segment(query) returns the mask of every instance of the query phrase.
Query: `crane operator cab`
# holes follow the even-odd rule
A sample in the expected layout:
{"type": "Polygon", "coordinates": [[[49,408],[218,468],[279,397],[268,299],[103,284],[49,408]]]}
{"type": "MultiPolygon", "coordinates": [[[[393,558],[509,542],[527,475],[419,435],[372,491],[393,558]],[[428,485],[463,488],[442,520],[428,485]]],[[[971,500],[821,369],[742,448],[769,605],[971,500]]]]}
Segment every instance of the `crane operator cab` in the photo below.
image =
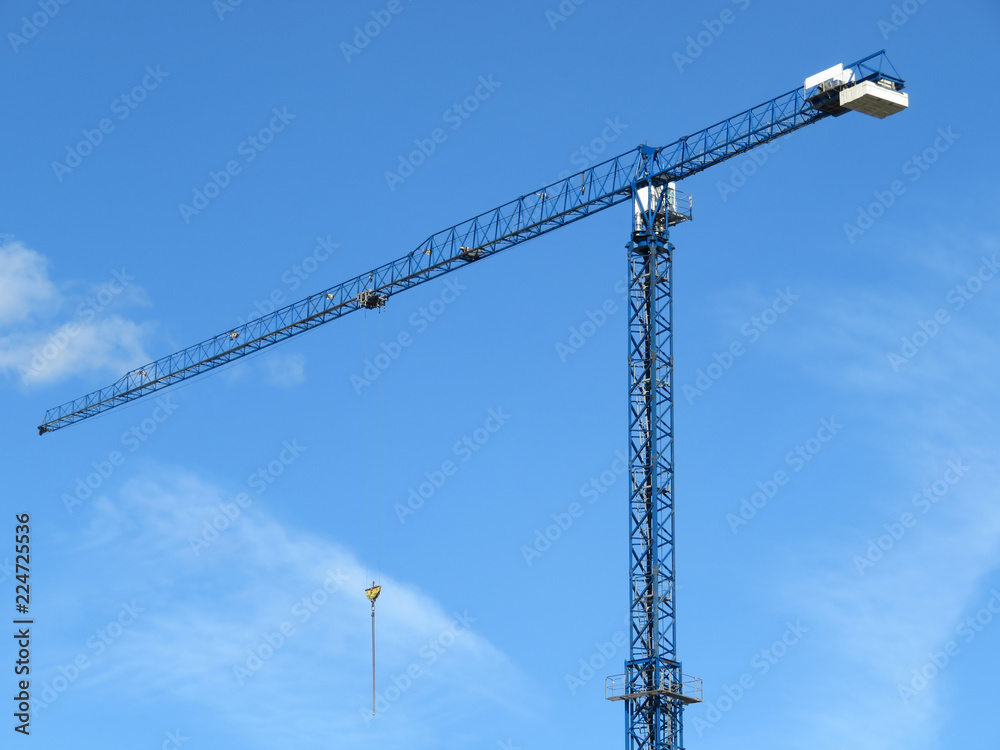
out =
{"type": "Polygon", "coordinates": [[[674,181],[658,184],[636,187],[633,200],[634,214],[634,232],[642,232],[645,225],[645,213],[651,207],[656,208],[657,212],[655,218],[654,229],[659,232],[663,231],[665,225],[673,226],[681,222],[691,220],[692,216],[692,196],[677,190],[674,181]]]}

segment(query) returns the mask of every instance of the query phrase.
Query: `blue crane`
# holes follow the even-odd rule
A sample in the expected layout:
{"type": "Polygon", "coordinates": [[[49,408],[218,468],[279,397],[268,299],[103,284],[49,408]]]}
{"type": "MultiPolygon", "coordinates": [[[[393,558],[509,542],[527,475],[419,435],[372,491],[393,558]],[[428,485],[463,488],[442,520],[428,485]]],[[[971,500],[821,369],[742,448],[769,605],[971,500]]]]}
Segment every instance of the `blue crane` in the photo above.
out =
{"type": "Polygon", "coordinates": [[[677,653],[674,543],[675,535],[672,315],[672,252],[668,228],[692,218],[692,199],[676,190],[676,182],[827,117],[858,111],[881,119],[904,109],[909,105],[903,82],[882,50],[850,65],[837,65],[807,78],[803,86],[663,147],[641,146],[427,237],[410,254],[132,371],[113,384],[46,411],[38,434],[53,432],[166,388],[360,309],[379,309],[394,295],[625,201],[633,201],[628,248],[629,557],[630,649],[623,674],[606,678],[606,698],[626,704],[627,750],[683,750],[683,706],[703,700],[702,680],[684,675],[677,653]]]}

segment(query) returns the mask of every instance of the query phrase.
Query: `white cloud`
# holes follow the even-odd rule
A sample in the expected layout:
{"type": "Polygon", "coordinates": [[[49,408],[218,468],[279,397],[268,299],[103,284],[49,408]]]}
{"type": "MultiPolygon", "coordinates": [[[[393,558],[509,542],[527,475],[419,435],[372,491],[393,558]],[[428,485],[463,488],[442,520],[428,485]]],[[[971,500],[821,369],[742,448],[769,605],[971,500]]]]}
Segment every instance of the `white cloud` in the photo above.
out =
{"type": "Polygon", "coordinates": [[[790,365],[823,383],[864,395],[950,393],[957,377],[968,387],[988,387],[996,381],[991,374],[1000,362],[993,322],[1000,309],[1000,278],[989,281],[979,293],[959,305],[949,293],[955,278],[964,281],[970,267],[966,262],[964,274],[938,283],[931,293],[923,294],[902,288],[888,289],[811,287],[802,292],[811,303],[798,312],[796,325],[781,327],[768,341],[775,355],[787,359],[790,365]],[[943,313],[944,323],[934,320],[943,313]]]}
{"type": "MultiPolygon", "coordinates": [[[[852,543],[820,552],[800,550],[799,562],[812,558],[796,575],[788,575],[785,592],[789,604],[814,626],[823,645],[794,709],[800,725],[788,733],[793,747],[810,737],[823,736],[829,747],[850,746],[867,750],[905,746],[918,749],[939,747],[937,733],[947,718],[944,707],[953,701],[947,667],[914,695],[901,694],[900,686],[912,687],[913,671],[922,669],[933,653],[941,653],[948,642],[953,640],[961,650],[953,661],[973,661],[972,648],[957,632],[962,619],[984,607],[989,597],[981,592],[983,580],[1000,562],[1000,513],[995,490],[996,472],[974,460],[972,474],[948,501],[922,515],[908,504],[899,511],[914,511],[918,522],[862,577],[851,562],[855,554],[865,555],[865,546],[852,543]]],[[[874,539],[886,531],[879,526],[870,530],[874,539]]],[[[898,522],[898,515],[884,518],[886,523],[898,522]]]]}
{"type": "Polygon", "coordinates": [[[84,372],[107,371],[122,374],[150,360],[143,347],[143,342],[148,336],[152,326],[148,324],[141,325],[117,316],[111,316],[91,323],[67,323],[52,331],[36,331],[0,337],[0,370],[16,374],[23,385],[31,385],[53,383],[84,372]]]}
{"type": "MultiPolygon", "coordinates": [[[[474,620],[467,628],[459,623],[469,613],[448,611],[408,582],[382,577],[384,592],[378,603],[380,716],[371,720],[370,608],[363,592],[369,580],[363,564],[338,544],[282,525],[252,504],[239,510],[232,495],[189,474],[173,474],[156,479],[133,480],[112,500],[93,503],[94,520],[77,550],[86,550],[91,566],[81,591],[75,581],[63,581],[71,596],[100,601],[135,600],[146,611],[74,690],[116,692],[127,682],[129,694],[189,701],[212,711],[213,721],[237,737],[239,747],[282,747],[293,726],[299,747],[328,747],[332,736],[339,746],[434,746],[434,732],[452,721],[456,710],[470,713],[505,710],[523,693],[523,678],[504,655],[479,633],[474,620]],[[222,528],[196,555],[190,540],[213,528],[222,528]]],[[[53,664],[64,663],[81,644],[75,641],[50,649],[53,664]]]]}
{"type": "Polygon", "coordinates": [[[263,364],[265,382],[272,385],[287,387],[302,384],[305,380],[305,355],[294,353],[292,354],[272,354],[264,359],[263,364]]]}
{"type": "Polygon", "coordinates": [[[53,308],[59,305],[60,298],[59,291],[48,277],[48,261],[35,251],[27,248],[19,241],[0,246],[0,326],[26,320],[40,307],[53,308]]]}
{"type": "Polygon", "coordinates": [[[149,306],[145,290],[137,285],[124,268],[111,271],[106,281],[98,285],[71,280],[58,287],[49,277],[48,263],[44,256],[20,243],[11,243],[0,247],[0,322],[6,329],[0,338],[0,373],[12,374],[24,385],[51,384],[81,373],[99,371],[119,376],[150,359],[143,346],[153,330],[153,325],[136,323],[114,310],[135,305],[149,306]],[[53,327],[53,321],[63,320],[53,327]]]}
{"type": "Polygon", "coordinates": [[[885,434],[876,474],[899,488],[892,496],[875,489],[843,498],[844,529],[857,525],[854,514],[866,519],[853,538],[831,548],[824,543],[819,531],[797,547],[794,569],[785,575],[787,604],[816,625],[825,649],[816,658],[809,688],[798,697],[795,711],[802,729],[788,732],[793,746],[820,732],[830,747],[850,746],[865,750],[905,746],[920,750],[938,747],[956,688],[946,671],[915,696],[901,696],[900,686],[910,686],[914,669],[920,669],[951,640],[963,650],[956,659],[974,663],[973,649],[956,632],[961,620],[986,605],[982,584],[1000,563],[1000,505],[998,499],[1000,455],[995,448],[995,427],[990,416],[997,392],[994,373],[999,360],[995,342],[982,326],[982,317],[958,315],[901,373],[892,373],[879,340],[893,346],[896,333],[925,313],[907,297],[898,294],[892,302],[864,301],[873,312],[843,314],[838,331],[821,337],[809,372],[821,380],[835,379],[880,430],[869,435],[874,444],[885,434]],[[949,459],[971,467],[967,475],[925,513],[911,498],[942,477],[949,459]],[[900,533],[899,520],[907,511],[917,521],[874,566],[859,573],[854,556],[865,557],[869,542],[890,533],[887,524],[900,533]]]}
{"type": "Polygon", "coordinates": [[[784,746],[801,747],[822,736],[824,746],[878,750],[904,746],[918,750],[939,748],[955,705],[970,687],[958,684],[957,671],[977,669],[975,647],[964,641],[957,628],[990,601],[988,578],[1000,565],[1000,453],[996,448],[995,410],[1000,391],[994,374],[1000,362],[994,326],[1000,292],[1000,278],[990,280],[964,305],[951,302],[949,292],[970,277],[997,245],[987,237],[960,244],[954,237],[945,251],[939,243],[905,247],[917,260],[904,281],[887,280],[885,287],[821,284],[801,289],[803,302],[793,325],[777,328],[768,342],[778,361],[821,384],[865,425],[867,433],[858,439],[870,455],[855,454],[844,478],[838,536],[818,527],[796,541],[777,583],[782,608],[800,615],[814,630],[803,649],[811,649],[807,663],[785,667],[802,670],[782,712],[784,746]],[[961,668],[945,669],[914,697],[899,693],[949,640],[958,643],[961,668]],[[960,460],[972,469],[926,514],[911,500],[926,486],[942,478],[948,460],[960,460]],[[880,538],[908,512],[917,520],[875,565],[859,573],[854,555],[865,556],[869,541],[880,538]],[[895,371],[888,356],[919,330],[936,330],[926,322],[944,308],[949,318],[895,371]]]}

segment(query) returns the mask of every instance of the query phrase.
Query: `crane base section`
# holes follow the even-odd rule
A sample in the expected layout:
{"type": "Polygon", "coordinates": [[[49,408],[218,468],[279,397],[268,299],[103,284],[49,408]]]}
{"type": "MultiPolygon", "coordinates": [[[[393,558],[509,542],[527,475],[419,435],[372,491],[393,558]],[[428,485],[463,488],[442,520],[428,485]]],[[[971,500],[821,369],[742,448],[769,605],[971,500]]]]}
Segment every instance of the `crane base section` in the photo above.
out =
{"type": "Polygon", "coordinates": [[[687,704],[703,702],[703,683],[701,679],[681,674],[681,682],[673,682],[669,677],[665,677],[658,686],[651,686],[635,682],[628,684],[628,674],[606,677],[606,699],[610,701],[616,701],[639,698],[654,695],[662,695],[668,698],[675,699],[687,704]]]}
{"type": "Polygon", "coordinates": [[[865,81],[840,91],[839,96],[839,102],[841,107],[857,111],[882,119],[903,110],[908,107],[908,95],[893,88],[874,81],[865,81]]]}

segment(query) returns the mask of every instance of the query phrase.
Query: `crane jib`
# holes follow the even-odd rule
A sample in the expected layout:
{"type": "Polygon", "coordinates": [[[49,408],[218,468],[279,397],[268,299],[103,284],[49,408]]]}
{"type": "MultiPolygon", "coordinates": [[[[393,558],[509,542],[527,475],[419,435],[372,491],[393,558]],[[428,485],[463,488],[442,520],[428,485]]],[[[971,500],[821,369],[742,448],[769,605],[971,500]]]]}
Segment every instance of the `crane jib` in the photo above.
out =
{"type": "Polygon", "coordinates": [[[805,85],[660,148],[641,146],[430,236],[411,253],[352,279],[129,372],[112,385],[46,411],[38,434],[53,432],[235,360],[364,307],[382,306],[387,297],[633,198],[634,187],[660,185],[685,178],[829,116],[839,116],[852,109],[881,118],[906,106],[903,82],[882,50],[848,66],[836,66],[806,80],[805,85]]]}

